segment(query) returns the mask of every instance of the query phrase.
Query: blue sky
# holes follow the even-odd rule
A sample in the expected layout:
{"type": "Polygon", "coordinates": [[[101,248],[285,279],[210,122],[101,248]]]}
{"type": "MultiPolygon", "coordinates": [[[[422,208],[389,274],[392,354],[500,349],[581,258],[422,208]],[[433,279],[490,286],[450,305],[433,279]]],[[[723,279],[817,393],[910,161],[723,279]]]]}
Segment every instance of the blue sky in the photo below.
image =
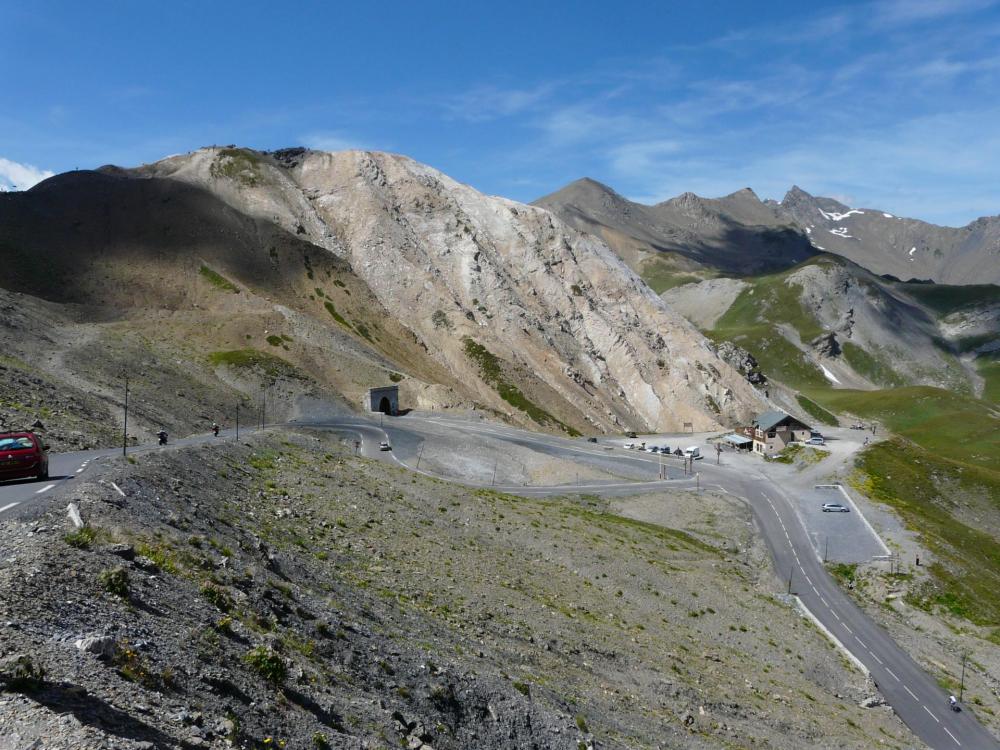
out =
{"type": "Polygon", "coordinates": [[[26,185],[47,173],[106,164],[133,165],[207,145],[232,143],[264,149],[303,145],[332,150],[355,147],[406,153],[486,192],[529,201],[582,176],[594,177],[636,201],[655,202],[688,190],[713,197],[750,186],[763,197],[781,197],[792,184],[857,205],[954,225],[1000,211],[1000,7],[997,0],[881,0],[851,3],[644,2],[348,3],[199,2],[0,2],[3,74],[0,90],[0,183],[26,185]]]}

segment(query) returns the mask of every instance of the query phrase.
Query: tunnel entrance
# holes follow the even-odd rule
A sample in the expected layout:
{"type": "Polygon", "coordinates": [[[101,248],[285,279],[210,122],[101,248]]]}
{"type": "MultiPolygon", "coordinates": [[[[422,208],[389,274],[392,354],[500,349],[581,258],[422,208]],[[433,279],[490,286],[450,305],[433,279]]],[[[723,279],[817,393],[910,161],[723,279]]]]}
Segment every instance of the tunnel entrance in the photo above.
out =
{"type": "Polygon", "coordinates": [[[380,413],[391,416],[395,416],[399,414],[399,395],[397,386],[386,386],[384,387],[372,388],[367,391],[365,410],[369,412],[380,413]]]}

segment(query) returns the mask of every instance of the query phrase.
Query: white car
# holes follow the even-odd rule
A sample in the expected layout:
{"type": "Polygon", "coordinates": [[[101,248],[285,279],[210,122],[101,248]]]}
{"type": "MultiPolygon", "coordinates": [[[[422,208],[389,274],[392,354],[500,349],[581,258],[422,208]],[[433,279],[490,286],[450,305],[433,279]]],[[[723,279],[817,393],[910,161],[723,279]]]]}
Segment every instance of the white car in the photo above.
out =
{"type": "Polygon", "coordinates": [[[382,451],[390,451],[391,447],[389,443],[385,441],[381,441],[379,446],[379,450],[382,451]]]}
{"type": "Polygon", "coordinates": [[[624,448],[627,449],[634,449],[638,446],[633,442],[629,442],[624,444],[624,448]]]}
{"type": "Polygon", "coordinates": [[[850,509],[843,505],[839,503],[824,503],[822,506],[822,512],[832,512],[845,513],[850,512],[850,509]]]}
{"type": "Polygon", "coordinates": [[[825,445],[825,439],[821,434],[817,433],[813,433],[810,438],[806,442],[806,444],[811,445],[825,445]]]}

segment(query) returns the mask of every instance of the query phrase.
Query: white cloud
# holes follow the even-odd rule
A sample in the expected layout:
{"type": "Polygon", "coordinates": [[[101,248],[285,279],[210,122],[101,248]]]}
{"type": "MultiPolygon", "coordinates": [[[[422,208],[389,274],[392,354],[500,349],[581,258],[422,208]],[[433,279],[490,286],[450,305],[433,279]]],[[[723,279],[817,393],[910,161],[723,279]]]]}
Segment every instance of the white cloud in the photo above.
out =
{"type": "Polygon", "coordinates": [[[55,175],[52,171],[40,169],[32,165],[23,164],[0,157],[0,189],[9,189],[26,190],[43,180],[55,175]]]}
{"type": "Polygon", "coordinates": [[[315,132],[304,136],[300,138],[300,142],[309,148],[321,151],[326,151],[331,152],[349,150],[365,150],[367,147],[355,139],[346,136],[338,132],[315,132]]]}

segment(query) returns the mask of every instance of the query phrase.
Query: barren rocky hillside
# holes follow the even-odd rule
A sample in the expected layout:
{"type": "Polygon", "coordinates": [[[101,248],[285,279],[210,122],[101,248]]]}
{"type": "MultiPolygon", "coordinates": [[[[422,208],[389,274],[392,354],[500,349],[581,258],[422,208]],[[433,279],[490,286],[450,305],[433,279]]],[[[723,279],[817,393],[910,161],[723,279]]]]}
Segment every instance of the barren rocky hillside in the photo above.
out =
{"type": "MultiPolygon", "coordinates": [[[[885,281],[845,260],[829,256],[811,261],[784,273],[740,280],[716,279],[674,287],[662,294],[669,304],[718,338],[729,339],[766,358],[804,359],[800,374],[790,380],[799,386],[804,382],[868,389],[913,384],[931,385],[971,393],[980,385],[973,368],[963,364],[959,335],[945,327],[933,312],[903,287],[885,281]],[[785,342],[777,353],[772,342],[781,339],[785,342]]],[[[988,305],[954,325],[968,335],[981,334],[990,319],[988,305]]]]}
{"type": "Polygon", "coordinates": [[[763,547],[745,549],[747,510],[727,496],[669,492],[671,528],[628,519],[619,513],[663,521],[664,496],[630,499],[613,509],[592,498],[526,499],[452,486],[367,461],[324,433],[298,432],[205,448],[170,450],[112,460],[34,518],[0,522],[0,605],[4,610],[0,740],[19,750],[40,739],[51,750],[87,748],[452,748],[855,748],[912,746],[912,738],[859,673],[773,587],[763,547]],[[87,526],[75,530],[63,508],[75,500],[87,526]]]}
{"type": "Polygon", "coordinates": [[[348,262],[390,315],[409,328],[437,362],[481,402],[512,417],[562,429],[674,429],[689,421],[696,429],[747,418],[761,404],[757,393],[714,354],[699,333],[671,310],[598,239],[575,232],[546,211],[481,194],[428,167],[401,156],[364,152],[321,153],[296,149],[270,155],[239,149],[205,149],[138,170],[134,174],[186,182],[212,192],[243,213],[270,222],[348,262]]]}

